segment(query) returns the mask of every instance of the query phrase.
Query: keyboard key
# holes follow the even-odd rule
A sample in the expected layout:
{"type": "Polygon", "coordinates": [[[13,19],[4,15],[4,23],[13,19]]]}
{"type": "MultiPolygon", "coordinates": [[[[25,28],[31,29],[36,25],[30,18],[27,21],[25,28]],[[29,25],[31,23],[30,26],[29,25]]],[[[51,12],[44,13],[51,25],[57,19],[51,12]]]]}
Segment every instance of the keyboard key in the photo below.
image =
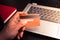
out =
{"type": "Polygon", "coordinates": [[[57,23],[60,23],[60,11],[58,11],[51,9],[53,10],[44,8],[32,6],[31,7],[28,12],[29,14],[32,13],[40,14],[40,18],[41,20],[45,20],[57,23]]]}

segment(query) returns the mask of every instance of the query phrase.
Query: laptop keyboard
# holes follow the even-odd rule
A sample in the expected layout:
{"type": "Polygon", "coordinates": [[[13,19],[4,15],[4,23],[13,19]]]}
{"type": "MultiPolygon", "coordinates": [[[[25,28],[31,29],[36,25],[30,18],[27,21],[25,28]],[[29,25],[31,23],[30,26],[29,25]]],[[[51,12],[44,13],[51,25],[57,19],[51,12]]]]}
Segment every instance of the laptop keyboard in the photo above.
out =
{"type": "Polygon", "coordinates": [[[29,10],[28,11],[29,14],[32,13],[40,14],[40,19],[43,20],[49,21],[57,23],[60,23],[60,11],[53,10],[44,8],[37,7],[31,6],[29,10]]]}

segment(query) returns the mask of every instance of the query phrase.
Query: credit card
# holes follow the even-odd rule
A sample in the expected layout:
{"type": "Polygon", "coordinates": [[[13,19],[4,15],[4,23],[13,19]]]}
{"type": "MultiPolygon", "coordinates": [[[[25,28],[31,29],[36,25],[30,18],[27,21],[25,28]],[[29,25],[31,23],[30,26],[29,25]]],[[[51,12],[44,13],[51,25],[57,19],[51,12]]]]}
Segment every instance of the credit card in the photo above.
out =
{"type": "Polygon", "coordinates": [[[40,26],[40,18],[39,14],[28,14],[26,15],[20,15],[20,19],[23,20],[27,20],[28,21],[26,25],[23,26],[27,27],[31,27],[40,26]]]}

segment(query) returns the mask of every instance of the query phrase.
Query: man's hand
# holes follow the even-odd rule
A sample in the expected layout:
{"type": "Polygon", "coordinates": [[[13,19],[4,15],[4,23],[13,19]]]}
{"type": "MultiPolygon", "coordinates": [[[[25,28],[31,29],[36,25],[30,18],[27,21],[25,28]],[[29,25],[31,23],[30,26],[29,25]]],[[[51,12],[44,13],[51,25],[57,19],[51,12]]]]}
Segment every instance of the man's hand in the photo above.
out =
{"type": "Polygon", "coordinates": [[[21,31],[19,36],[22,37],[23,33],[23,32],[25,29],[25,27],[22,27],[28,22],[25,20],[20,20],[19,16],[20,18],[20,14],[23,14],[23,12],[17,12],[16,14],[12,16],[12,18],[8,21],[3,30],[3,32],[6,37],[14,38],[18,33],[19,29],[24,30],[22,31],[21,31]]]}

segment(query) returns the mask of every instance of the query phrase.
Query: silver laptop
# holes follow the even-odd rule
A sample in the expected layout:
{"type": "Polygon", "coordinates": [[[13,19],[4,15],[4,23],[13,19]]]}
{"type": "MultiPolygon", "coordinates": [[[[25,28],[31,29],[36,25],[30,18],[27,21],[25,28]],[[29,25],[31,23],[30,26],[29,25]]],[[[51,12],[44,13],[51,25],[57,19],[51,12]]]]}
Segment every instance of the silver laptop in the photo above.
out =
{"type": "Polygon", "coordinates": [[[40,14],[40,26],[36,27],[31,27],[26,29],[26,31],[32,32],[38,34],[48,36],[53,38],[60,39],[60,9],[58,8],[51,7],[40,5],[39,5],[36,3],[31,3],[33,4],[29,3],[25,8],[25,9],[22,11],[27,13],[30,14],[40,14]]]}

